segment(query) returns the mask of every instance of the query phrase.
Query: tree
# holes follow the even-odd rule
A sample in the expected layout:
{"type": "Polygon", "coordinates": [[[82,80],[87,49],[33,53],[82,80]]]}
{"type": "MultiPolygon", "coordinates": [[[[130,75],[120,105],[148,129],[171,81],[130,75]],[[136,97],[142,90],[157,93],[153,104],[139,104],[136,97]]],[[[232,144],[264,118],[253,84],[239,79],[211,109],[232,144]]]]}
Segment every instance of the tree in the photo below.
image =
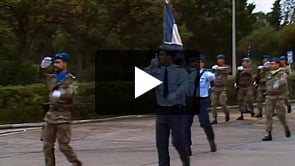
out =
{"type": "MultiPolygon", "coordinates": [[[[205,0],[187,0],[180,3],[181,8],[180,12],[182,13],[181,17],[187,28],[189,32],[192,32],[193,36],[190,37],[186,44],[190,48],[194,49],[198,49],[202,52],[211,57],[215,57],[214,55],[221,52],[227,55],[231,55],[232,45],[232,1],[230,0],[209,1],[205,0]]],[[[237,40],[239,45],[239,40],[248,35],[252,30],[252,26],[254,23],[256,18],[252,13],[255,6],[252,4],[247,4],[247,0],[238,0],[236,8],[237,18],[237,40]]]]}
{"type": "Polygon", "coordinates": [[[280,34],[279,42],[281,52],[285,53],[288,50],[295,50],[295,37],[294,39],[295,31],[295,25],[293,24],[289,25],[288,25],[283,28],[280,34]]]}
{"type": "Polygon", "coordinates": [[[268,20],[269,24],[277,30],[279,30],[281,26],[282,19],[282,15],[281,4],[280,5],[281,1],[282,0],[276,0],[273,5],[272,10],[268,15],[269,15],[269,19],[268,20]]]}
{"type": "Polygon", "coordinates": [[[256,56],[254,55],[253,54],[251,58],[253,58],[259,61],[261,61],[262,56],[265,54],[275,55],[276,56],[280,52],[279,49],[279,32],[273,27],[269,25],[265,26],[263,26],[252,31],[248,36],[241,40],[240,44],[238,48],[238,53],[245,55],[248,53],[248,49],[249,43],[251,46],[251,52],[255,52],[256,56]]]}

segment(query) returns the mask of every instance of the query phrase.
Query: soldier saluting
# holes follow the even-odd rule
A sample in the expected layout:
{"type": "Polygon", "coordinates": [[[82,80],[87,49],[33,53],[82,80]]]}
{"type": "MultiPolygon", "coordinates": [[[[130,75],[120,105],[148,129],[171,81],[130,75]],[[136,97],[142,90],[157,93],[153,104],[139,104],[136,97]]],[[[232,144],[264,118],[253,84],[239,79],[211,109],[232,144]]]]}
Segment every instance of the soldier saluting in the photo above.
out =
{"type": "Polygon", "coordinates": [[[50,104],[48,112],[46,112],[44,119],[45,123],[44,128],[42,132],[43,144],[43,149],[45,157],[45,162],[46,166],[55,166],[55,162],[54,145],[57,138],[60,150],[64,153],[69,162],[70,162],[75,166],[82,166],[82,163],[78,159],[72,147],[69,145],[71,137],[71,127],[70,123],[72,110],[74,105],[74,97],[76,93],[77,88],[76,77],[67,71],[67,67],[70,56],[68,53],[58,53],[52,57],[46,57],[42,60],[39,72],[39,76],[45,84],[46,84],[50,91],[49,98],[50,104]],[[52,63],[57,74],[49,74],[45,72],[45,68],[46,68],[52,63]]]}
{"type": "Polygon", "coordinates": [[[252,117],[254,116],[253,107],[254,96],[253,87],[253,81],[251,65],[251,61],[249,57],[246,57],[242,59],[242,66],[239,66],[237,69],[238,72],[236,77],[236,81],[234,84],[234,86],[237,90],[237,98],[239,105],[239,109],[241,114],[240,117],[237,118],[237,120],[244,120],[243,112],[250,112],[252,117]]]}
{"type": "Polygon", "coordinates": [[[280,68],[280,59],[278,58],[273,58],[272,62],[271,63],[271,71],[270,75],[267,76],[267,80],[266,87],[267,87],[266,94],[266,103],[265,107],[266,113],[266,129],[267,135],[266,135],[261,139],[264,141],[268,141],[272,140],[272,116],[275,110],[280,121],[284,128],[286,137],[290,137],[291,135],[287,122],[286,118],[286,114],[285,101],[286,96],[284,93],[287,89],[287,74],[283,71],[280,68]]]}
{"type": "Polygon", "coordinates": [[[255,77],[255,82],[254,84],[257,88],[257,96],[256,94],[258,113],[254,116],[257,117],[262,117],[263,103],[265,99],[266,91],[266,83],[267,79],[266,77],[270,70],[270,66],[271,56],[269,55],[264,55],[263,57],[262,64],[258,66],[258,70],[257,73],[255,77]]]}
{"type": "Polygon", "coordinates": [[[225,57],[223,54],[219,54],[216,58],[217,58],[217,65],[212,66],[212,68],[215,74],[215,80],[211,89],[211,98],[212,112],[214,120],[210,123],[213,124],[217,124],[217,108],[218,104],[220,104],[225,114],[225,120],[226,122],[230,120],[229,111],[227,107],[227,84],[228,78],[229,68],[225,63],[225,57]]]}

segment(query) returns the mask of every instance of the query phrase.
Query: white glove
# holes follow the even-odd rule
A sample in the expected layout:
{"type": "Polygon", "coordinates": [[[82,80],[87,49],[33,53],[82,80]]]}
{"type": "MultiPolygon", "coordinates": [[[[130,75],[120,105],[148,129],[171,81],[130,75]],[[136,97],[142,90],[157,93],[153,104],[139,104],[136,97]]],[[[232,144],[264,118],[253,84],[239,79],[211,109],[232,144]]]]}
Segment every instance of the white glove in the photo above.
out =
{"type": "Polygon", "coordinates": [[[274,82],[276,83],[273,84],[273,88],[275,89],[278,89],[280,85],[279,81],[278,80],[274,82]]]}
{"type": "Polygon", "coordinates": [[[255,80],[253,83],[254,86],[257,86],[257,84],[255,80]]]}
{"type": "Polygon", "coordinates": [[[168,94],[167,99],[171,101],[171,100],[175,100],[177,96],[178,95],[174,92],[172,92],[168,94]]]}
{"type": "Polygon", "coordinates": [[[216,70],[218,67],[218,65],[215,65],[211,67],[213,68],[211,69],[216,70]]]}
{"type": "Polygon", "coordinates": [[[44,68],[42,69],[46,68],[51,65],[52,61],[52,58],[50,57],[47,57],[43,58],[43,59],[41,63],[41,68],[44,68]]]}
{"type": "Polygon", "coordinates": [[[265,68],[269,68],[271,65],[271,63],[269,62],[265,62],[264,65],[265,68]]]}
{"type": "Polygon", "coordinates": [[[159,60],[157,56],[155,56],[151,61],[151,66],[155,68],[159,66],[159,60]]]}
{"type": "Polygon", "coordinates": [[[265,67],[261,65],[257,67],[259,68],[257,69],[263,69],[265,67]]]}
{"type": "Polygon", "coordinates": [[[62,93],[60,93],[62,92],[58,90],[54,90],[52,94],[52,97],[55,99],[59,99],[62,93]]]}
{"type": "Polygon", "coordinates": [[[234,83],[234,88],[237,88],[237,83],[234,83]]]}
{"type": "Polygon", "coordinates": [[[243,70],[243,66],[239,66],[237,69],[240,71],[243,70]]]}

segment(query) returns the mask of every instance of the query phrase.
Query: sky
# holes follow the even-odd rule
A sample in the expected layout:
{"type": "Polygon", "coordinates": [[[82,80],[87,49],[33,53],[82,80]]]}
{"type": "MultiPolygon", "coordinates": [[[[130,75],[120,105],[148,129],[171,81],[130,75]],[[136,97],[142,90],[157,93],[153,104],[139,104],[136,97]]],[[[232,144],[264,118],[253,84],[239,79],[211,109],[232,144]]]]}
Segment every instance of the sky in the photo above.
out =
{"type": "Polygon", "coordinates": [[[254,10],[254,13],[257,12],[261,11],[265,13],[266,13],[270,12],[273,4],[275,0],[248,0],[248,3],[252,3],[252,1],[255,5],[256,3],[256,6],[254,10]]]}

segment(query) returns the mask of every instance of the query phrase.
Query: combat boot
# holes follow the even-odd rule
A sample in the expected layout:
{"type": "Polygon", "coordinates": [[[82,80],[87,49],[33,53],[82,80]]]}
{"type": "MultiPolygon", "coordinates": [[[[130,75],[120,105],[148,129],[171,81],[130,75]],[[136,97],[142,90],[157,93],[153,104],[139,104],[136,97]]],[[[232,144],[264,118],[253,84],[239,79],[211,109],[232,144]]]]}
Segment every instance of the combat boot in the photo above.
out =
{"type": "Polygon", "coordinates": [[[285,136],[287,137],[291,137],[291,133],[290,130],[286,130],[288,131],[285,131],[285,136]]]}
{"type": "Polygon", "coordinates": [[[255,115],[254,111],[250,112],[251,117],[254,117],[255,115]]]}
{"type": "Polygon", "coordinates": [[[256,115],[254,116],[257,118],[261,118],[262,116],[262,109],[259,109],[259,113],[256,115]]]}
{"type": "Polygon", "coordinates": [[[287,107],[288,107],[288,111],[286,112],[291,113],[292,111],[291,104],[289,103],[287,107]]]}
{"type": "Polygon", "coordinates": [[[82,166],[82,162],[78,160],[76,160],[73,164],[73,166],[82,166]]]}
{"type": "Polygon", "coordinates": [[[243,114],[242,111],[240,117],[237,118],[237,120],[244,120],[243,114]]]}
{"type": "Polygon", "coordinates": [[[230,119],[229,112],[225,113],[225,120],[227,123],[230,119]]]}
{"type": "Polygon", "coordinates": [[[276,116],[278,114],[274,111],[272,115],[272,117],[276,116]]]}
{"type": "Polygon", "coordinates": [[[210,123],[213,124],[217,124],[218,123],[217,118],[213,118],[215,119],[210,123]]]}
{"type": "Polygon", "coordinates": [[[268,135],[265,135],[262,139],[262,141],[272,141],[272,137],[271,132],[268,132],[268,135]]]}

